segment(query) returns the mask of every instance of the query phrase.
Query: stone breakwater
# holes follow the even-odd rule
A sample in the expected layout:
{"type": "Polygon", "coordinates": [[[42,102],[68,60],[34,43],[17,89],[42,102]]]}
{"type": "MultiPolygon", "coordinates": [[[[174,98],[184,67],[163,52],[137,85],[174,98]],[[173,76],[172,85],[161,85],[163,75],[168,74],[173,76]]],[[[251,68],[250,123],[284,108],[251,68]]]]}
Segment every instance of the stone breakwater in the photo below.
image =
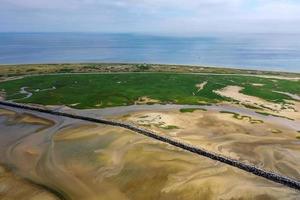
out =
{"type": "Polygon", "coordinates": [[[212,152],[206,150],[183,142],[169,137],[160,135],[154,132],[137,126],[133,124],[116,121],[112,120],[100,119],[72,114],[59,111],[51,110],[39,107],[9,102],[4,101],[0,101],[0,105],[6,106],[28,110],[49,114],[60,116],[92,122],[97,123],[119,127],[125,128],[132,131],[160,141],[174,146],[196,154],[207,157],[214,160],[221,162],[240,169],[253,174],[281,184],[300,191],[300,181],[296,180],[292,178],[275,173],[258,167],[253,165],[244,163],[234,159],[212,152]]]}

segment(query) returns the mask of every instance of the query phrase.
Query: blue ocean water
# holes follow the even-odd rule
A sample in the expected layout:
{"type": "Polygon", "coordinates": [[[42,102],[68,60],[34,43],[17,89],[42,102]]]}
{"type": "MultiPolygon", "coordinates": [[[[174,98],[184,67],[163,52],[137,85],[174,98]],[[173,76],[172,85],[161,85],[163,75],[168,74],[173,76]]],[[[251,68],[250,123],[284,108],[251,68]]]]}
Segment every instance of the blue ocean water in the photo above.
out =
{"type": "Polygon", "coordinates": [[[300,72],[300,35],[292,34],[245,34],[240,35],[236,34],[216,35],[192,37],[176,37],[156,36],[132,34],[111,34],[89,33],[0,33],[0,64],[31,63],[84,62],[134,62],[149,63],[182,64],[211,65],[215,66],[236,67],[254,69],[291,71],[300,72]]]}

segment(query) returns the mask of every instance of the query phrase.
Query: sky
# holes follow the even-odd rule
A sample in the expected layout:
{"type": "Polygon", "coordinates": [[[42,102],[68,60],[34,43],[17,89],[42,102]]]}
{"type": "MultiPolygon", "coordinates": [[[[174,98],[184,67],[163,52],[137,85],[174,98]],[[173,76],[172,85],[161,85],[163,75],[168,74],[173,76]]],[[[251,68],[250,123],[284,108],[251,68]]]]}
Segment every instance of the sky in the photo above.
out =
{"type": "Polygon", "coordinates": [[[223,33],[227,32],[256,33],[300,33],[300,0],[0,0],[0,32],[106,32],[125,33],[142,33],[170,35],[195,35],[201,33],[223,33]]]}

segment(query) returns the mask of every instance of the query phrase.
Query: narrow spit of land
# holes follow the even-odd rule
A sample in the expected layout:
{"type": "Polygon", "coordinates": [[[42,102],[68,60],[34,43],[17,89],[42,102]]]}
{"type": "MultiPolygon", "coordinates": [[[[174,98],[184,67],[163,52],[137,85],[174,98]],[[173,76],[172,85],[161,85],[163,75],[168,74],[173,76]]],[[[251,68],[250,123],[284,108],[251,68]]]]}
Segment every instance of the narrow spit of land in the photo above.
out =
{"type": "Polygon", "coordinates": [[[83,120],[91,122],[120,127],[127,129],[146,136],[174,146],[196,154],[207,157],[214,160],[218,161],[240,169],[258,176],[265,178],[269,180],[295,189],[300,191],[300,181],[293,179],[289,177],[265,170],[253,165],[246,164],[237,160],[218,154],[214,153],[198,147],[193,146],[166,136],[160,135],[152,131],[144,129],[135,125],[127,123],[116,121],[103,119],[99,119],[88,117],[62,112],[41,108],[27,105],[8,102],[4,101],[0,101],[0,105],[34,111],[60,116],[83,120]]]}

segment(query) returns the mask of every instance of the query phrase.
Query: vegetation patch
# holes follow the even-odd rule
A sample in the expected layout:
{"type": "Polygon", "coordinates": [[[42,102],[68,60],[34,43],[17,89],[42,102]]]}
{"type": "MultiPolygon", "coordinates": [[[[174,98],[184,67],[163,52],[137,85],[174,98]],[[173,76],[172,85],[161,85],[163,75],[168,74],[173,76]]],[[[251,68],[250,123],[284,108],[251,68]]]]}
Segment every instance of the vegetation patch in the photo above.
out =
{"type": "Polygon", "coordinates": [[[138,117],[143,119],[144,118],[148,118],[150,116],[147,115],[142,116],[138,117]]]}
{"type": "Polygon", "coordinates": [[[269,113],[265,112],[256,111],[256,113],[267,116],[270,116],[283,118],[294,121],[294,119],[279,115],[269,113]]]}
{"type": "Polygon", "coordinates": [[[146,71],[150,69],[151,67],[151,65],[149,64],[143,63],[145,64],[137,64],[136,66],[139,70],[144,71],[146,71]]]}
{"type": "Polygon", "coordinates": [[[233,118],[240,120],[247,120],[252,124],[264,123],[263,122],[262,120],[254,119],[253,118],[249,116],[241,115],[240,114],[228,111],[220,111],[220,113],[229,114],[233,115],[233,118]]]}
{"type": "Polygon", "coordinates": [[[69,68],[62,68],[61,70],[60,68],[58,72],[61,73],[69,73],[73,71],[73,69],[69,68]]]}
{"type": "Polygon", "coordinates": [[[160,126],[160,128],[168,130],[177,129],[179,129],[179,127],[174,125],[169,125],[165,126],[160,126]]]}
{"type": "Polygon", "coordinates": [[[260,108],[260,107],[247,104],[242,104],[243,106],[250,109],[254,109],[255,111],[255,109],[262,110],[262,108],[260,108]]]}
{"type": "Polygon", "coordinates": [[[189,113],[196,111],[196,110],[207,111],[207,109],[201,108],[184,108],[180,109],[181,114],[182,113],[186,113],[191,112],[189,113]]]}

